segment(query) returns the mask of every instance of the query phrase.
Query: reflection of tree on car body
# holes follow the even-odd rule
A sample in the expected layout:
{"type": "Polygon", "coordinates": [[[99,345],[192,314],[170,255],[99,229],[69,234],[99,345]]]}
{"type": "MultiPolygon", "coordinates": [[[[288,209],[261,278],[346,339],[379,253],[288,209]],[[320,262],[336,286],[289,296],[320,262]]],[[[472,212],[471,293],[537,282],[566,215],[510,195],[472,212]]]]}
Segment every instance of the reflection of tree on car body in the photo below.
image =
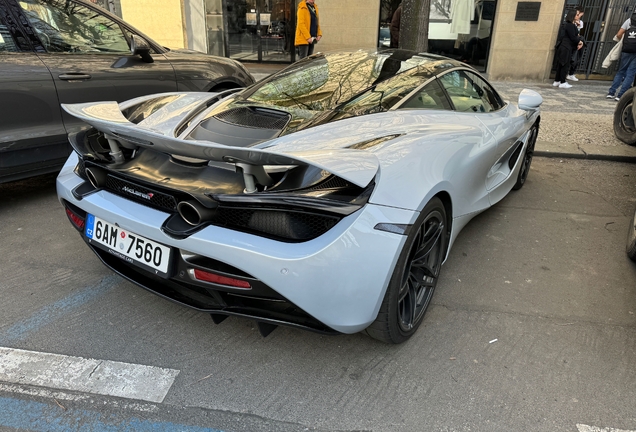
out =
{"type": "Polygon", "coordinates": [[[115,22],[103,19],[101,15],[96,14],[91,10],[80,4],[55,0],[50,0],[37,4],[25,4],[25,12],[32,24],[43,37],[43,41],[48,51],[61,52],[94,51],[125,52],[129,51],[128,44],[121,31],[115,22]]]}

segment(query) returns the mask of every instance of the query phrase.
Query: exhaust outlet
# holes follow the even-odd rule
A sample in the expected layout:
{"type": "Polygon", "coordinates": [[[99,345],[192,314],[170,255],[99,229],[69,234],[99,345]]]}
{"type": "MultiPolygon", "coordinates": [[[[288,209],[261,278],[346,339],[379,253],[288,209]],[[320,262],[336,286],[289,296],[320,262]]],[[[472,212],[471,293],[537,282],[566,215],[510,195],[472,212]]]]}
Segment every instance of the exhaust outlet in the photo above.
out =
{"type": "Polygon", "coordinates": [[[181,217],[190,225],[195,226],[212,219],[216,213],[216,208],[208,208],[195,201],[183,201],[178,204],[177,209],[181,217]]]}
{"type": "Polygon", "coordinates": [[[90,167],[85,169],[85,172],[88,179],[92,186],[98,189],[104,187],[106,183],[107,177],[107,172],[98,168],[90,167]]]}

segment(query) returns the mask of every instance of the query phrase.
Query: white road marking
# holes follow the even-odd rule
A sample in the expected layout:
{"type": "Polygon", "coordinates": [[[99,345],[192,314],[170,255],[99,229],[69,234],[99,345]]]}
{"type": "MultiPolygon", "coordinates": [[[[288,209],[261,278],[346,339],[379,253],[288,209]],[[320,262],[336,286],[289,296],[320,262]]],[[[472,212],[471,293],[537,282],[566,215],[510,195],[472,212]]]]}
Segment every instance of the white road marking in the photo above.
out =
{"type": "Polygon", "coordinates": [[[98,401],[95,400],[94,396],[86,394],[78,394],[57,390],[43,388],[29,387],[13,384],[8,384],[0,383],[0,392],[25,395],[48,399],[53,399],[63,401],[70,401],[75,402],[88,401],[95,405],[101,405],[130,410],[153,413],[159,410],[158,405],[144,402],[132,402],[122,401],[118,399],[113,399],[98,401]]]}
{"type": "Polygon", "coordinates": [[[0,347],[0,382],[67,390],[161,403],[169,390],[180,371],[178,370],[103,360],[91,359],[0,347]]]}
{"type": "Polygon", "coordinates": [[[636,432],[636,431],[630,430],[626,430],[610,428],[601,428],[593,426],[590,426],[582,424],[578,424],[576,425],[577,427],[579,432],[636,432]]]}

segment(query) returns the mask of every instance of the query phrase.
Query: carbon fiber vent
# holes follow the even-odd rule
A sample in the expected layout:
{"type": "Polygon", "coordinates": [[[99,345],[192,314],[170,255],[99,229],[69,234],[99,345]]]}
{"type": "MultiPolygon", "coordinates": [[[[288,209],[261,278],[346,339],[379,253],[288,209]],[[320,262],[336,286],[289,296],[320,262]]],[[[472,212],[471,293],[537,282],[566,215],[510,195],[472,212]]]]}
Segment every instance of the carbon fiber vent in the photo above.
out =
{"type": "MultiPolygon", "coordinates": [[[[335,226],[342,217],[338,216],[319,214],[304,211],[286,210],[275,210],[264,208],[253,208],[220,206],[212,218],[207,223],[239,231],[251,233],[287,242],[299,242],[311,240],[323,234],[335,226]]],[[[107,178],[105,189],[139,203],[161,209],[168,212],[176,212],[178,202],[186,197],[157,191],[109,174],[107,178]]]]}
{"type": "Polygon", "coordinates": [[[344,188],[351,186],[348,182],[336,176],[333,175],[321,183],[318,184],[308,189],[309,190],[321,190],[325,189],[344,188]]]}
{"type": "Polygon", "coordinates": [[[250,107],[239,107],[217,114],[215,118],[226,123],[253,128],[264,129],[281,130],[286,126],[290,119],[289,114],[276,111],[248,108],[250,107]]]}
{"type": "Polygon", "coordinates": [[[80,158],[77,165],[75,169],[75,173],[81,177],[81,178],[86,179],[86,174],[85,169],[86,169],[84,160],[80,158]]]}
{"type": "Polygon", "coordinates": [[[284,211],[237,208],[227,208],[219,208],[214,223],[236,229],[262,233],[270,237],[288,241],[306,241],[317,237],[323,234],[333,227],[339,221],[338,217],[310,213],[306,212],[284,211]]]}
{"type": "Polygon", "coordinates": [[[177,201],[174,196],[159,192],[119,178],[112,175],[108,175],[105,188],[119,195],[122,195],[145,204],[153,205],[153,206],[171,211],[176,211],[177,205],[177,201]]]}

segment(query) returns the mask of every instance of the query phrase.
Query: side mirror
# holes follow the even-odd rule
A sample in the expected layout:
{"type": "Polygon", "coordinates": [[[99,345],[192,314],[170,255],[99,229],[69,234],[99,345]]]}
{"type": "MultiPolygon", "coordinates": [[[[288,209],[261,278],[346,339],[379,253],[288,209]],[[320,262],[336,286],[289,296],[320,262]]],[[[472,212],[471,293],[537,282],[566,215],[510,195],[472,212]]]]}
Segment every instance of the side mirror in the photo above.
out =
{"type": "Polygon", "coordinates": [[[523,110],[530,111],[534,111],[538,109],[541,105],[543,100],[540,94],[534,91],[527,89],[523,89],[520,94],[518,100],[518,107],[523,110]]]}
{"type": "Polygon", "coordinates": [[[154,61],[150,54],[151,48],[149,43],[143,38],[137,35],[133,34],[131,36],[131,47],[130,47],[132,55],[140,55],[143,61],[149,63],[153,63],[154,61]]]}

